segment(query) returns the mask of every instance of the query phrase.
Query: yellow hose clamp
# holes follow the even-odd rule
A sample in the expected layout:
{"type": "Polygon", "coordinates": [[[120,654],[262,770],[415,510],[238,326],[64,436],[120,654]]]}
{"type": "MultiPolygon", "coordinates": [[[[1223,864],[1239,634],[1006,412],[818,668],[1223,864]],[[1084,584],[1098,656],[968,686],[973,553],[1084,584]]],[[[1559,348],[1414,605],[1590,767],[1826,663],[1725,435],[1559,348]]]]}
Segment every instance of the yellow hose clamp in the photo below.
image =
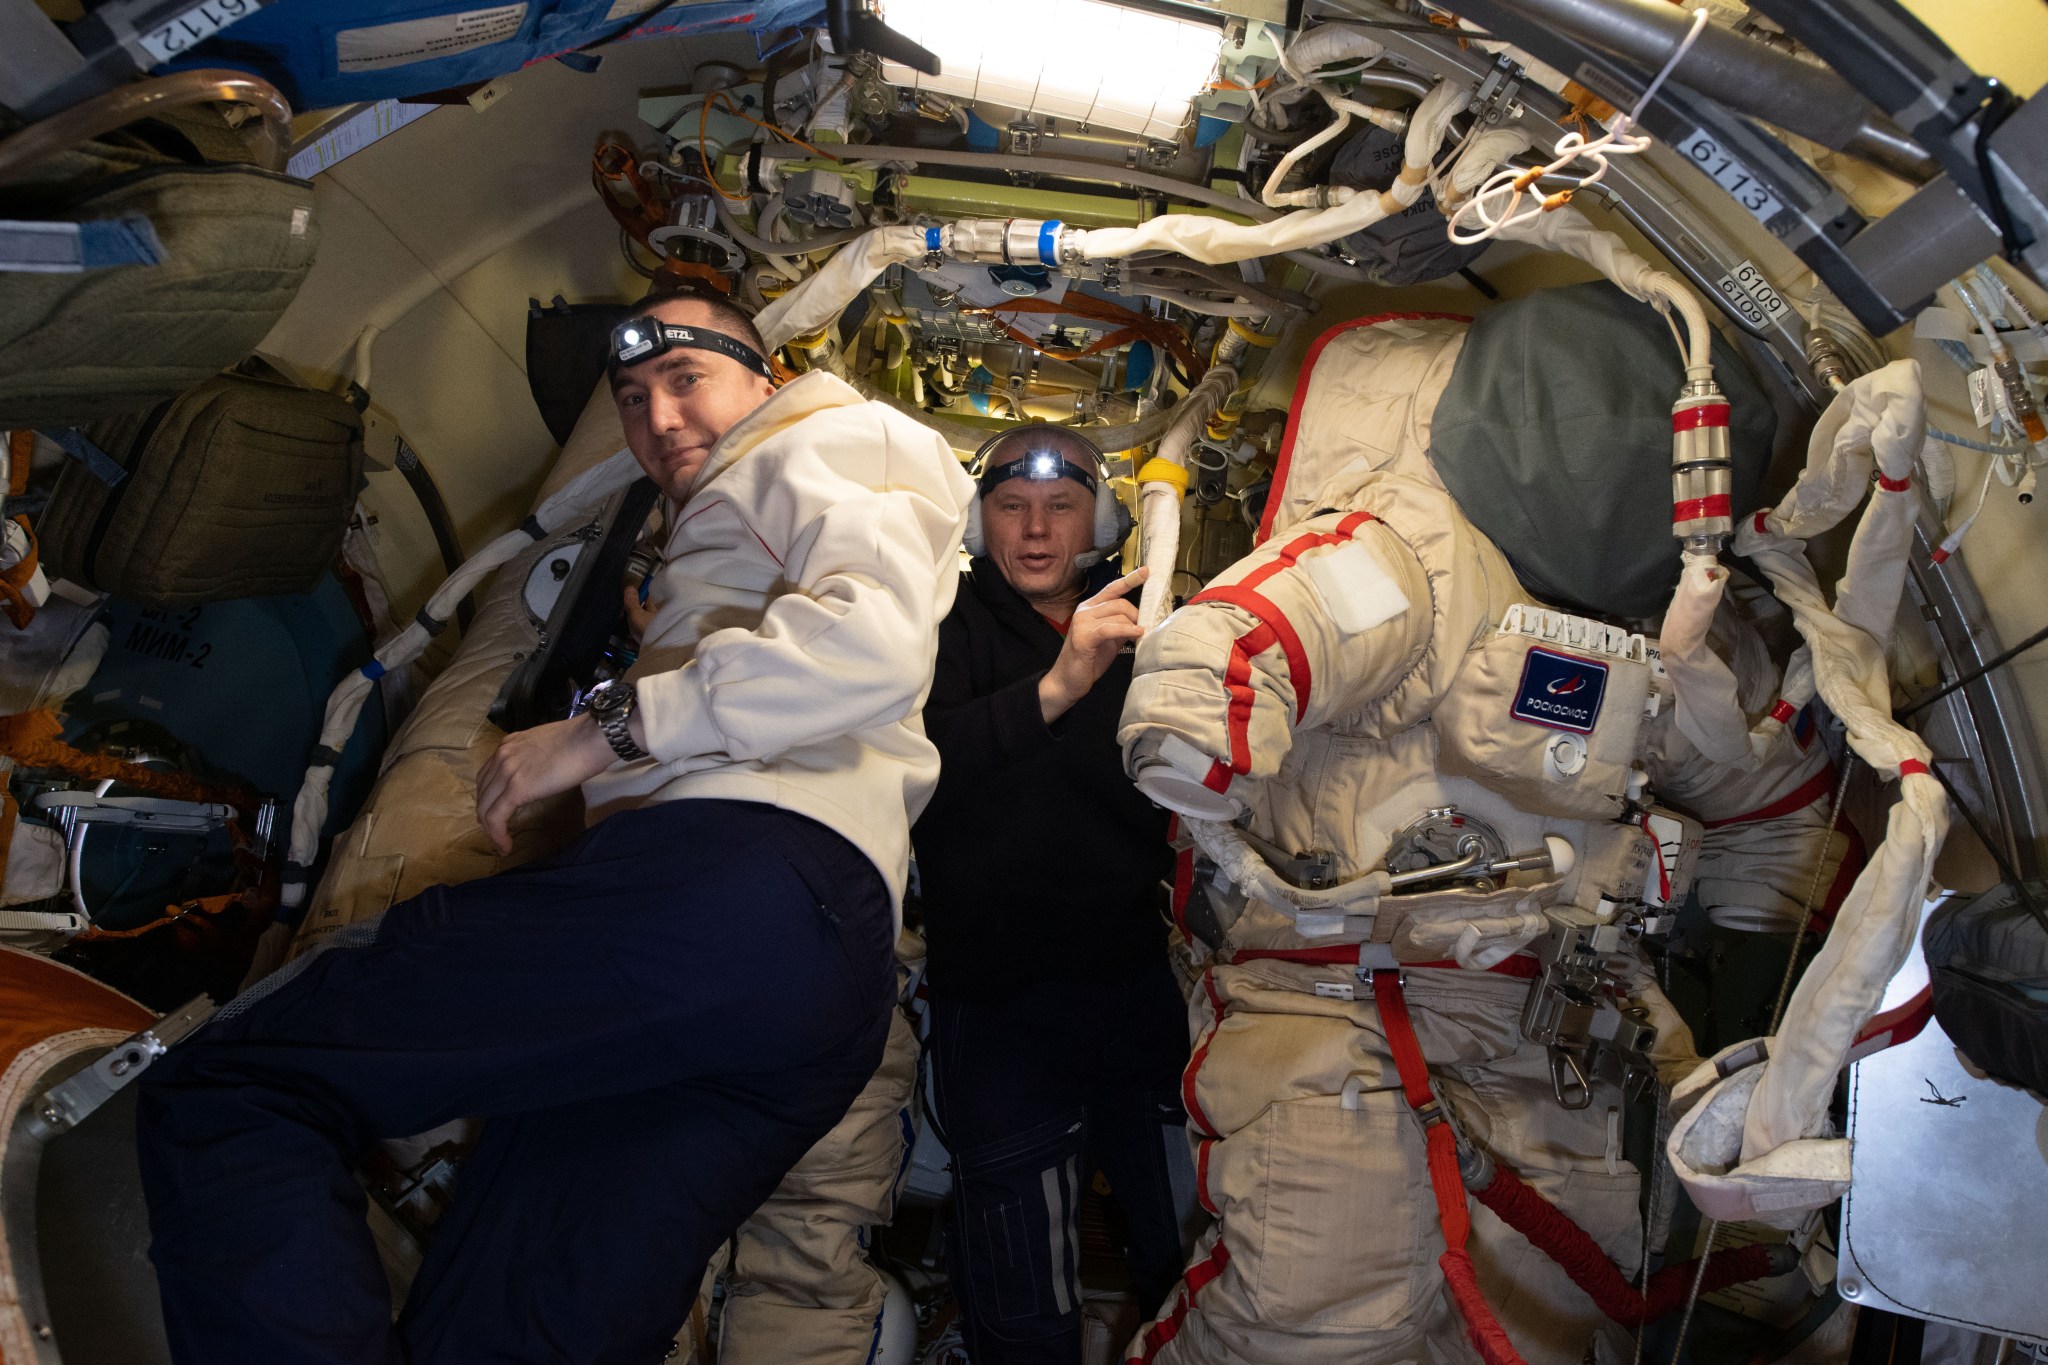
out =
{"type": "Polygon", "coordinates": [[[1247,327],[1237,318],[1230,318],[1225,320],[1229,331],[1237,336],[1250,346],[1261,348],[1269,348],[1277,344],[1278,335],[1267,336],[1247,327]]]}
{"type": "Polygon", "coordinates": [[[1173,486],[1178,495],[1185,496],[1190,480],[1189,472],[1185,467],[1155,455],[1140,468],[1135,477],[1140,486],[1149,483],[1165,483],[1173,486]]]}

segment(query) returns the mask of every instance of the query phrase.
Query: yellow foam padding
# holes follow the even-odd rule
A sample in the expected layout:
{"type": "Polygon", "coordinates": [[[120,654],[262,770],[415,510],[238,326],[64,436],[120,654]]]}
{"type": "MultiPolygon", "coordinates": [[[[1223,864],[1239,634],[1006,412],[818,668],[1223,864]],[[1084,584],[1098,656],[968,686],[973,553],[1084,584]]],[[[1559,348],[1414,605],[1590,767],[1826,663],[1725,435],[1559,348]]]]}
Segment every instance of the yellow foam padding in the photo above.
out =
{"type": "Polygon", "coordinates": [[[1180,494],[1185,495],[1190,479],[1188,470],[1182,466],[1158,456],[1154,456],[1137,472],[1136,479],[1141,486],[1147,483],[1167,483],[1173,485],[1180,494]]]}

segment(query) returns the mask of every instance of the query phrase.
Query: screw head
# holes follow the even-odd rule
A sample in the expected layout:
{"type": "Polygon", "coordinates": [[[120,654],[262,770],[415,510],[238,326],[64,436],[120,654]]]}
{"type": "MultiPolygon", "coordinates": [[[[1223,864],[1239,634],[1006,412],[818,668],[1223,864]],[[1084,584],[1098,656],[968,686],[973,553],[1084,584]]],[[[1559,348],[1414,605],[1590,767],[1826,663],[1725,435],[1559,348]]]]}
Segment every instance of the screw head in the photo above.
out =
{"type": "Polygon", "coordinates": [[[1862,1295],[1863,1286],[1859,1279],[1852,1278],[1844,1278],[1840,1283],[1840,1292],[1845,1299],[1857,1299],[1862,1295]]]}

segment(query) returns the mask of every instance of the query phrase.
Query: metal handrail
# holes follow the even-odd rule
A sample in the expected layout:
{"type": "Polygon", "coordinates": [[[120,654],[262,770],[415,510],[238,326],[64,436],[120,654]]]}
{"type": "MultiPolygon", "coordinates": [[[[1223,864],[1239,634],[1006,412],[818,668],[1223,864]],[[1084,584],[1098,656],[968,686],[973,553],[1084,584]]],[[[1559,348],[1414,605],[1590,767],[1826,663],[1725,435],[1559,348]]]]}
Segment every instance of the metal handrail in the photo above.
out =
{"type": "Polygon", "coordinates": [[[222,69],[184,71],[125,85],[40,120],[0,141],[0,185],[16,179],[47,159],[141,119],[173,109],[206,102],[234,102],[255,106],[262,120],[263,134],[258,164],[271,171],[283,170],[290,142],[291,107],[272,84],[248,73],[222,69]]]}

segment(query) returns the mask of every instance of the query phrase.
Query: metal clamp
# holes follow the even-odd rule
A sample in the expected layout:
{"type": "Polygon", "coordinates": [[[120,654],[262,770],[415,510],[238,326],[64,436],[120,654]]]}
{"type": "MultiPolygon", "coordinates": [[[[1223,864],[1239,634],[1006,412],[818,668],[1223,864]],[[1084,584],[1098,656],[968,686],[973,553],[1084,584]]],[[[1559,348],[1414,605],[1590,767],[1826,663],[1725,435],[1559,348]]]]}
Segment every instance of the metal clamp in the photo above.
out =
{"type": "Polygon", "coordinates": [[[170,1048],[197,1030],[216,1010],[211,998],[201,995],[111,1049],[85,1069],[43,1093],[30,1108],[29,1128],[38,1141],[45,1141],[78,1125],[170,1048]]]}

